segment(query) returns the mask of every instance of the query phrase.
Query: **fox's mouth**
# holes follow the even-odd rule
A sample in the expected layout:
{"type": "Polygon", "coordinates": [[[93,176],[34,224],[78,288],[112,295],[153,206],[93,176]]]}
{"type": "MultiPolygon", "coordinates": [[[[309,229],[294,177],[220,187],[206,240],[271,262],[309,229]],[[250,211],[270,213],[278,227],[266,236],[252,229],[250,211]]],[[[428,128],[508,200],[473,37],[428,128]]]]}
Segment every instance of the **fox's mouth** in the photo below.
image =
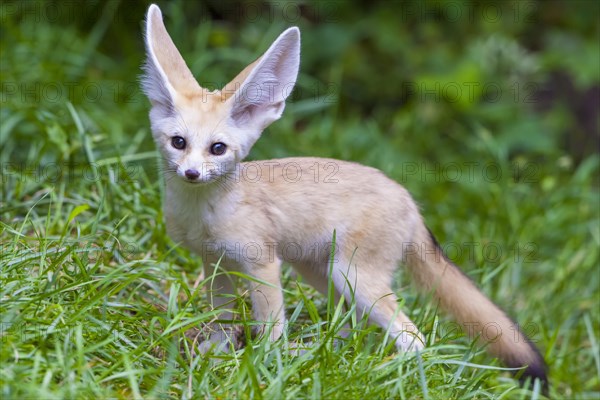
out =
{"type": "Polygon", "coordinates": [[[190,179],[183,177],[182,179],[186,184],[195,185],[200,185],[210,183],[212,180],[190,179]]]}
{"type": "Polygon", "coordinates": [[[209,176],[194,178],[196,179],[191,179],[184,176],[179,176],[181,180],[187,184],[192,185],[207,185],[214,182],[217,178],[217,176],[211,175],[207,175],[209,176]]]}

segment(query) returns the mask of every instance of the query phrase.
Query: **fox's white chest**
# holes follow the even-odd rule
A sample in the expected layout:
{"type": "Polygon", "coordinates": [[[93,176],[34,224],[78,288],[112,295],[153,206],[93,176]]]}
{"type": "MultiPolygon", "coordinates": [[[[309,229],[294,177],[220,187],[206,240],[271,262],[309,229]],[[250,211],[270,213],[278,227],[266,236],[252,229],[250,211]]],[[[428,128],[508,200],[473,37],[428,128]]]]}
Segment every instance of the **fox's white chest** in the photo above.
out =
{"type": "Polygon", "coordinates": [[[207,212],[205,204],[192,196],[188,196],[168,191],[166,201],[164,207],[165,220],[168,234],[175,243],[182,244],[188,248],[194,249],[194,243],[199,243],[207,240],[209,234],[207,221],[211,219],[211,213],[207,212]]]}
{"type": "Polygon", "coordinates": [[[179,208],[170,204],[164,207],[166,225],[168,234],[175,243],[181,244],[188,248],[193,248],[193,243],[206,240],[207,234],[203,221],[200,215],[193,210],[179,208]]]}
{"type": "Polygon", "coordinates": [[[218,239],[222,227],[227,224],[233,213],[230,196],[213,197],[199,191],[194,190],[186,191],[168,190],[164,208],[165,220],[168,234],[174,242],[178,243],[202,256],[207,243],[211,243],[218,239]]]}

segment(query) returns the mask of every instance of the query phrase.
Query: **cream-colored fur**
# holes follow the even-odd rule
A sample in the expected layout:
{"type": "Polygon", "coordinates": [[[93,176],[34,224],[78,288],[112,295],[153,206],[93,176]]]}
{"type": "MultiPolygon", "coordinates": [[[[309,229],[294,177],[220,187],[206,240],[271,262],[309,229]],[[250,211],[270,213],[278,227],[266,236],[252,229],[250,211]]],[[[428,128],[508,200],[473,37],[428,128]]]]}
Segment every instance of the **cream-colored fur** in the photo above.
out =
{"type": "MultiPolygon", "coordinates": [[[[299,29],[291,28],[282,33],[262,57],[251,64],[221,91],[209,91],[199,86],[166,31],[159,8],[153,4],[148,11],[146,34],[147,59],[144,89],[152,104],[150,117],[153,135],[165,161],[166,181],[165,217],[168,231],[174,241],[182,244],[202,257],[206,275],[213,278],[210,294],[213,307],[220,307],[229,302],[233,287],[226,274],[214,272],[215,265],[245,273],[253,278],[249,284],[255,320],[271,325],[270,340],[279,339],[285,326],[280,270],[282,262],[288,262],[315,288],[326,294],[331,279],[338,298],[353,299],[358,310],[391,334],[400,350],[420,350],[424,344],[424,337],[400,309],[392,288],[393,273],[399,264],[406,265],[422,288],[433,293],[440,303],[477,336],[490,343],[490,351],[512,366],[528,366],[527,374],[545,379],[542,359],[514,322],[489,300],[444,256],[425,226],[417,207],[407,191],[376,169],[345,161],[315,158],[294,158],[242,163],[244,158],[265,127],[280,117],[298,73],[300,46],[299,29]],[[215,154],[214,143],[222,143],[227,147],[223,154],[215,154]],[[186,146],[175,148],[174,137],[183,138],[186,146]],[[336,248],[331,262],[331,240],[335,230],[336,248]]],[[[227,330],[218,330],[211,335],[204,347],[227,340],[227,330]]]]}

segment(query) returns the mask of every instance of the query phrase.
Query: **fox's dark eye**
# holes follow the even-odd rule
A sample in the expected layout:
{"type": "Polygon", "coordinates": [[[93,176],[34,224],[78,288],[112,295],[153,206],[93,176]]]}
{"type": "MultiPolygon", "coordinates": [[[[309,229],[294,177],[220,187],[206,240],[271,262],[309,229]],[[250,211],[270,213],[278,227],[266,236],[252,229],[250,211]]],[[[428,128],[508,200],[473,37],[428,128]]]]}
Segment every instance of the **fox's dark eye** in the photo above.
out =
{"type": "Polygon", "coordinates": [[[210,150],[211,154],[219,156],[220,155],[224,154],[228,146],[221,142],[215,142],[210,148],[210,150]]]}
{"type": "Polygon", "coordinates": [[[182,150],[186,147],[186,142],[184,138],[180,136],[174,136],[173,138],[172,136],[171,143],[172,145],[175,149],[182,150]]]}

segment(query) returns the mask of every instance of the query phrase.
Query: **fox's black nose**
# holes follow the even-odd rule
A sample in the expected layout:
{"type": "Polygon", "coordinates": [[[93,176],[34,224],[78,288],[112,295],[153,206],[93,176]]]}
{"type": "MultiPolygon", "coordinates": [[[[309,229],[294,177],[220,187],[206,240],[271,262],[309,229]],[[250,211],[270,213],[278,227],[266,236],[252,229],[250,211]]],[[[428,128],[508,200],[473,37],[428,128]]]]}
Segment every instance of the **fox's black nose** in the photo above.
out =
{"type": "Polygon", "coordinates": [[[200,173],[196,170],[194,169],[189,169],[185,171],[185,177],[190,180],[195,180],[200,177],[200,173]]]}

